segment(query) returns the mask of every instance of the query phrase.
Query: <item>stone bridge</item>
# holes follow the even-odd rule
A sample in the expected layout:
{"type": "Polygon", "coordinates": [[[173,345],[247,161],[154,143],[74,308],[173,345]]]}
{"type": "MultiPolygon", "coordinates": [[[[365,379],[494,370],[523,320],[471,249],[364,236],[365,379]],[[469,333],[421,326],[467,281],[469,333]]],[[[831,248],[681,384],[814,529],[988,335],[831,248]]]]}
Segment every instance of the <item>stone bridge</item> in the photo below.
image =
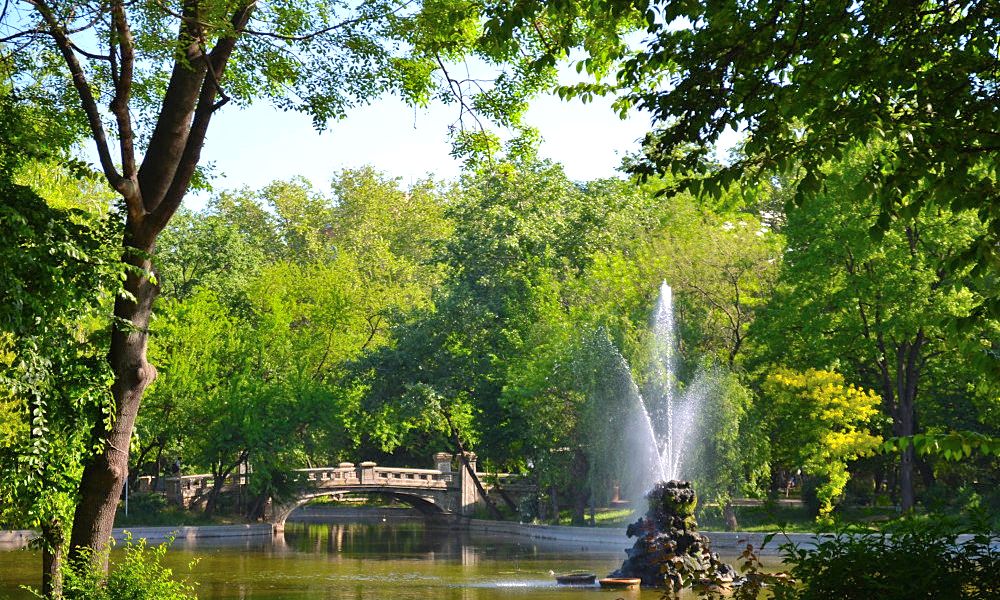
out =
{"type": "MultiPolygon", "coordinates": [[[[449,453],[436,453],[434,457],[435,469],[383,467],[369,461],[358,464],[344,462],[335,467],[299,469],[301,485],[299,492],[295,497],[283,501],[271,502],[266,513],[267,520],[280,530],[288,516],[297,508],[316,498],[325,496],[340,497],[352,494],[372,494],[393,498],[409,505],[428,517],[458,517],[471,515],[483,501],[472,477],[459,461],[456,469],[454,457],[449,453]]],[[[166,491],[167,499],[186,508],[199,508],[203,505],[213,485],[213,476],[209,474],[166,478],[166,491]]],[[[507,475],[490,475],[476,472],[490,497],[499,490],[493,482],[499,481],[505,494],[516,502],[525,496],[536,492],[534,486],[515,482],[507,475]]],[[[241,494],[252,474],[234,474],[227,479],[221,491],[223,496],[241,494]]],[[[140,477],[135,488],[139,492],[152,491],[152,477],[140,477]]],[[[469,464],[475,471],[477,463],[476,455],[469,453],[469,464]]]]}

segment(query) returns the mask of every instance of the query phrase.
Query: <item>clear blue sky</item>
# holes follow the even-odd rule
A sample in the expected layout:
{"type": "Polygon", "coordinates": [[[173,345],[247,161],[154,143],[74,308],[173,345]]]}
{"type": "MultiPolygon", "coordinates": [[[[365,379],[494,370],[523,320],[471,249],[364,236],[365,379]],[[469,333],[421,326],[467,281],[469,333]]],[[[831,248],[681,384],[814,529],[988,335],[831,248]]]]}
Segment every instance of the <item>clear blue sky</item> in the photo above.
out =
{"type": "MultiPolygon", "coordinates": [[[[461,164],[449,155],[448,126],[456,120],[457,108],[440,105],[415,110],[395,97],[387,97],[349,113],[346,119],[330,123],[326,131],[317,133],[306,115],[278,111],[262,103],[244,110],[228,105],[213,120],[203,152],[203,161],[214,162],[217,176],[214,185],[217,190],[246,186],[258,188],[274,180],[303,175],[321,189],[326,190],[331,176],[341,169],[370,165],[391,175],[402,178],[404,186],[431,173],[438,178],[453,178],[460,172],[461,164]]],[[[544,140],[541,149],[542,156],[562,163],[571,179],[586,180],[615,175],[624,155],[638,150],[638,141],[648,129],[648,119],[642,114],[621,121],[610,107],[610,101],[599,100],[589,104],[573,101],[565,102],[552,95],[534,100],[525,121],[539,129],[544,140]]],[[[186,202],[189,207],[198,208],[204,204],[205,197],[193,197],[186,202]]]]}

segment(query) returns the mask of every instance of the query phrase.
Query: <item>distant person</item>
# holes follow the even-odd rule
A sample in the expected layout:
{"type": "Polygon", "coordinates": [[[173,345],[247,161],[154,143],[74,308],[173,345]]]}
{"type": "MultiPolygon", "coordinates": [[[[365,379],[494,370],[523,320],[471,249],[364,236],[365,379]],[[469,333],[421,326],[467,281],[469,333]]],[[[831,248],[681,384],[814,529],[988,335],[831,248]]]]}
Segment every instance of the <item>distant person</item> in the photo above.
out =
{"type": "Polygon", "coordinates": [[[179,476],[180,471],[181,467],[180,458],[178,457],[172,462],[170,469],[171,473],[175,476],[179,476]]]}

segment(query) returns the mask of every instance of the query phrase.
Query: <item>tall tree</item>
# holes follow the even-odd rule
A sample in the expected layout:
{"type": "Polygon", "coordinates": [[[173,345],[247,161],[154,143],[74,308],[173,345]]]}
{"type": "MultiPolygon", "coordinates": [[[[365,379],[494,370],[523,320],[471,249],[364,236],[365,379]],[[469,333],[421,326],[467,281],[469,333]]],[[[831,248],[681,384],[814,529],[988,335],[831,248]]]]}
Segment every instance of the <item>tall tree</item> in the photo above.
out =
{"type": "MultiPolygon", "coordinates": [[[[825,191],[790,213],[784,232],[789,242],[778,290],[761,323],[766,342],[761,346],[772,363],[804,368],[826,367],[840,362],[850,381],[879,391],[884,413],[892,419],[893,435],[910,436],[918,431],[918,395],[935,394],[924,375],[929,363],[951,360],[965,348],[978,355],[991,345],[994,323],[982,318],[965,328],[955,328],[955,322],[974,313],[986,299],[970,285],[970,267],[954,268],[955,258],[966,252],[986,227],[974,211],[953,212],[946,206],[927,204],[911,220],[894,222],[879,240],[869,235],[880,208],[874,198],[858,197],[852,191],[879,153],[859,147],[845,160],[827,165],[825,191]]],[[[912,447],[902,452],[899,476],[901,503],[906,511],[914,506],[914,456],[912,447]]]]}
{"type": "MultiPolygon", "coordinates": [[[[433,76],[446,62],[472,50],[477,25],[475,5],[459,1],[435,1],[414,4],[395,0],[365,0],[354,3],[302,0],[295,3],[204,0],[133,4],[120,0],[110,2],[23,0],[3,7],[0,38],[18,76],[12,79],[18,87],[47,86],[67,110],[84,116],[106,180],[124,201],[126,212],[122,259],[127,271],[123,294],[116,299],[109,360],[114,376],[112,418],[98,421],[92,433],[101,450],[84,469],[72,536],[72,547],[101,549],[108,541],[121,488],[127,475],[128,448],[143,392],[157,373],[146,357],[150,317],[158,288],[151,267],[157,239],[198,175],[202,149],[213,117],[226,103],[246,104],[264,97],[281,108],[307,112],[318,126],[385,91],[396,91],[413,103],[427,103],[438,89],[451,89],[465,110],[468,101],[452,78],[433,76]],[[75,100],[64,93],[70,80],[75,100]]],[[[507,118],[523,110],[523,90],[543,85],[547,78],[516,69],[489,96],[505,95],[511,102],[492,103],[494,117],[507,118]]],[[[517,57],[508,49],[493,48],[493,59],[517,57]]]]}

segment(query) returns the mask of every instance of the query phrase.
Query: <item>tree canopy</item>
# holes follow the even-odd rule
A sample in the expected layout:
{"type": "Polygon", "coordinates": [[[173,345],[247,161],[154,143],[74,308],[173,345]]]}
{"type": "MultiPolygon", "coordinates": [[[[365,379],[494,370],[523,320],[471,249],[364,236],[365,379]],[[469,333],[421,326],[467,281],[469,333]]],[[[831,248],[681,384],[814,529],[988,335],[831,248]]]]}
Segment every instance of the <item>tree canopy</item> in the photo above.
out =
{"type": "Polygon", "coordinates": [[[992,0],[895,2],[762,2],[564,1],[499,2],[487,27],[493,39],[508,40],[517,31],[534,31],[545,42],[536,62],[544,64],[569,56],[592,80],[560,87],[563,97],[612,94],[620,112],[635,108],[648,113],[654,122],[643,156],[632,168],[640,174],[685,173],[687,185],[717,193],[741,177],[797,171],[795,202],[820,190],[825,178],[823,166],[858,145],[878,147],[878,154],[850,193],[878,199],[879,215],[872,231],[884,232],[893,218],[908,219],[933,202],[958,212],[971,208],[987,226],[959,259],[974,266],[988,286],[995,286],[1000,207],[996,167],[1000,150],[1000,106],[997,102],[999,18],[992,0]],[[745,132],[742,153],[721,169],[708,159],[714,145],[728,129],[745,132]],[[623,26],[641,20],[645,30],[635,36],[622,35],[623,26]]]}

